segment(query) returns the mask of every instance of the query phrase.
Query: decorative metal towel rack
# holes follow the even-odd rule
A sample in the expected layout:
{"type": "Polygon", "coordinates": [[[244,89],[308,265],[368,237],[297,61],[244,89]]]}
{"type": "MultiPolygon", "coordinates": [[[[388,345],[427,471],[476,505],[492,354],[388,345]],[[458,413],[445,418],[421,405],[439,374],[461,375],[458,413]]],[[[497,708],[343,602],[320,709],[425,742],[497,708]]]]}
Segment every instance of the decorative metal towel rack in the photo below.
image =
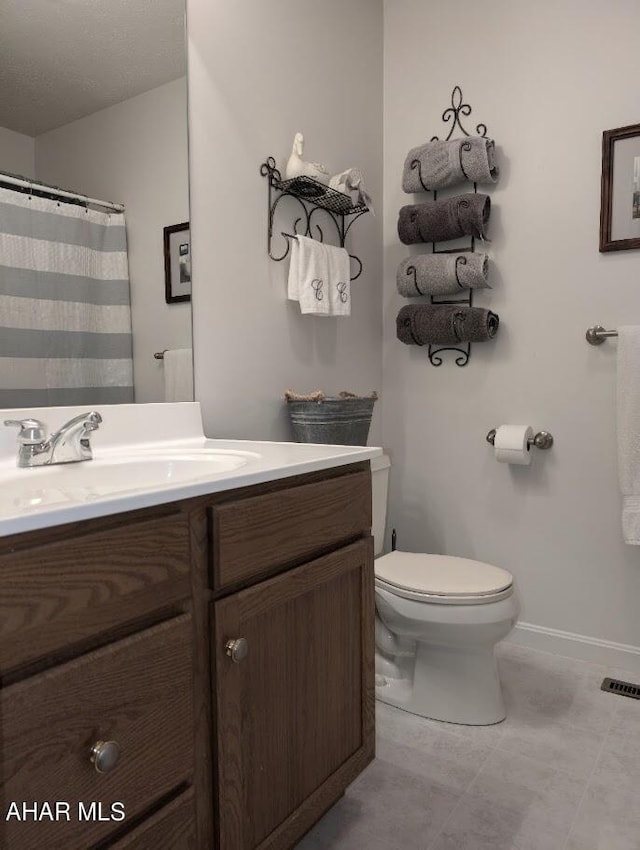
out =
{"type": "Polygon", "coordinates": [[[618,330],[606,330],[602,325],[596,325],[589,328],[588,329],[585,334],[587,342],[592,345],[599,345],[603,343],[606,338],[618,337],[618,330]]]}
{"type": "MultiPolygon", "coordinates": [[[[340,247],[344,248],[347,235],[355,220],[369,211],[366,205],[354,205],[349,197],[343,193],[335,190],[308,176],[302,176],[284,181],[273,157],[269,157],[260,167],[260,174],[268,179],[268,238],[267,245],[269,258],[277,262],[284,260],[290,252],[291,240],[299,236],[315,237],[316,233],[320,242],[324,241],[324,233],[321,227],[315,220],[316,213],[323,210],[336,227],[340,247]],[[302,214],[295,219],[293,225],[293,233],[281,230],[281,235],[286,241],[286,248],[280,256],[273,253],[274,221],[276,210],[281,200],[286,197],[293,198],[299,205],[302,214]]],[[[352,282],[362,274],[363,264],[357,256],[350,254],[351,259],[357,264],[357,272],[351,278],[352,282]]]]}
{"type": "MultiPolygon", "coordinates": [[[[472,111],[471,106],[463,102],[462,89],[458,86],[454,86],[451,97],[451,106],[445,109],[442,114],[442,121],[446,123],[452,122],[446,141],[451,139],[457,126],[466,138],[471,135],[461,123],[460,116],[469,116],[472,111]]],[[[460,367],[466,366],[469,361],[471,352],[471,342],[466,342],[464,348],[456,346],[439,346],[432,344],[428,344],[428,357],[432,365],[441,366],[444,360],[439,356],[442,352],[450,351],[459,353],[454,362],[460,367]]],[[[456,299],[438,297],[433,295],[429,296],[431,304],[462,304],[473,307],[473,289],[469,288],[466,296],[456,299]]],[[[472,235],[470,246],[462,249],[437,249],[436,242],[432,243],[432,253],[442,253],[475,252],[476,239],[472,235]]],[[[420,159],[412,160],[411,168],[417,170],[420,183],[424,190],[432,193],[434,202],[437,200],[437,190],[430,190],[425,184],[422,178],[420,159]]],[[[486,137],[488,127],[483,123],[478,123],[476,127],[476,133],[482,137],[486,137]]],[[[477,194],[477,183],[473,182],[473,191],[477,194]]],[[[440,138],[434,135],[430,141],[436,141],[440,138]]]]}

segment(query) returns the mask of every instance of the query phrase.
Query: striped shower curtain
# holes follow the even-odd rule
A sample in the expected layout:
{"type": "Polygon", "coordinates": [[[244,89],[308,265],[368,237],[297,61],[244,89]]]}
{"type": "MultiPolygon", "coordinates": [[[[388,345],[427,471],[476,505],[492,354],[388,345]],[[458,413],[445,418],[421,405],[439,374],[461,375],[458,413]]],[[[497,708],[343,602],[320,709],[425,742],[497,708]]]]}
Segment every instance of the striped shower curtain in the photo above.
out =
{"type": "Polygon", "coordinates": [[[0,408],[67,405],[86,405],[133,402],[132,337],[125,222],[123,214],[99,212],[83,207],[0,188],[0,408]]]}

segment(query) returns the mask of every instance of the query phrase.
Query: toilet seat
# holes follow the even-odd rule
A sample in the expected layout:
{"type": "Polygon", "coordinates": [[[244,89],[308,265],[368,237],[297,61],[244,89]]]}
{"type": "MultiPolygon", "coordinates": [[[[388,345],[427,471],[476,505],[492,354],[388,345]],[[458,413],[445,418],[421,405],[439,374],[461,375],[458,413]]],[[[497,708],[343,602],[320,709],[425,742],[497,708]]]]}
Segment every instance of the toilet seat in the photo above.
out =
{"type": "Polygon", "coordinates": [[[413,600],[438,604],[485,604],[509,597],[513,592],[513,577],[508,571],[482,562],[451,556],[394,551],[375,560],[375,584],[395,595],[413,600]]]}

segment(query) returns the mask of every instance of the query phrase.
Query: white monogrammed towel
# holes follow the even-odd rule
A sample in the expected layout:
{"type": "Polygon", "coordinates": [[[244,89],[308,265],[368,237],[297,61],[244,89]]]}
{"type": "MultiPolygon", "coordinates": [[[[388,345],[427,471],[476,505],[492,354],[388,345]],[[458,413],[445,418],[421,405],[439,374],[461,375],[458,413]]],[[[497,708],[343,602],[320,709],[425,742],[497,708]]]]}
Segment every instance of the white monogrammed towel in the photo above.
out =
{"type": "Polygon", "coordinates": [[[330,314],[334,316],[349,316],[351,312],[350,267],[350,260],[348,252],[343,248],[327,245],[325,249],[328,257],[329,273],[330,314]]]}
{"type": "Polygon", "coordinates": [[[330,315],[331,308],[328,289],[329,269],[329,259],[324,245],[316,240],[307,237],[299,236],[292,241],[288,288],[288,298],[299,301],[301,314],[330,315]]]}

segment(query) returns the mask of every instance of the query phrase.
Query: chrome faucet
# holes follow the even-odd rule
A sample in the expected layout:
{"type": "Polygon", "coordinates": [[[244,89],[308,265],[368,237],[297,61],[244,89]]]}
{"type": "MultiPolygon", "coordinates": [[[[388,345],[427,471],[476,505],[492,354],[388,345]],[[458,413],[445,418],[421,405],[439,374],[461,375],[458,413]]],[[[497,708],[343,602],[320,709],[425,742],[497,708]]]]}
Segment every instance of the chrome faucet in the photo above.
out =
{"type": "Polygon", "coordinates": [[[49,437],[45,437],[46,425],[37,419],[5,420],[5,426],[15,426],[19,427],[18,440],[19,448],[17,463],[18,467],[25,468],[91,460],[93,456],[89,438],[89,433],[98,429],[103,419],[98,412],[92,411],[73,418],[49,437]]]}

